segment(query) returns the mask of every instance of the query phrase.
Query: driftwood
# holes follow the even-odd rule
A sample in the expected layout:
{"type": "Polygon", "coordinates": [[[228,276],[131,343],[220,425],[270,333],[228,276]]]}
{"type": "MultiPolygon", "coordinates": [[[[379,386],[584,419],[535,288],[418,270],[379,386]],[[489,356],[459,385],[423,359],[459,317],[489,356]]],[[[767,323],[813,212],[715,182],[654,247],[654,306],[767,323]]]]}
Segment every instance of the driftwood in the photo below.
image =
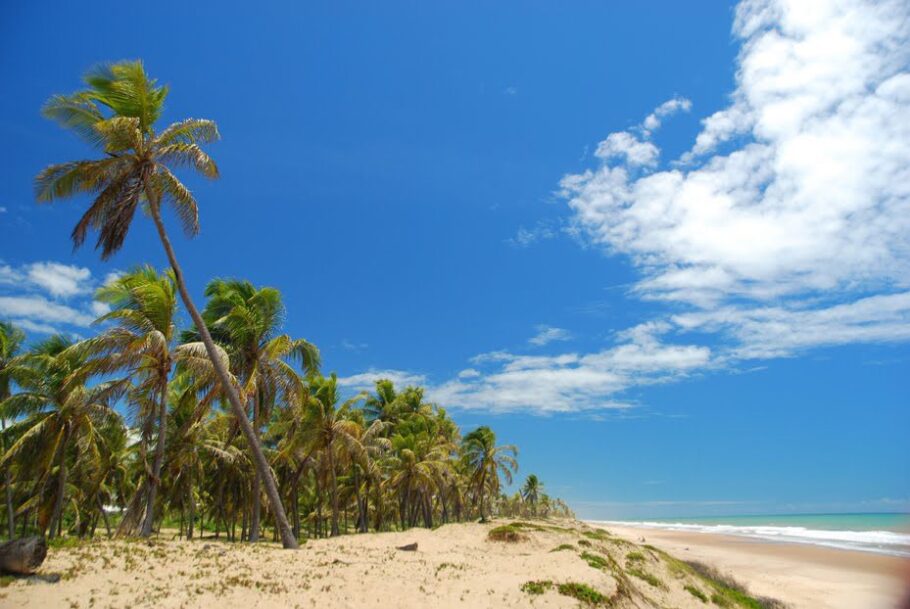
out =
{"type": "Polygon", "coordinates": [[[0,572],[22,575],[28,575],[34,572],[43,562],[47,554],[47,545],[45,539],[39,536],[34,536],[13,540],[0,545],[0,572]]]}
{"type": "Polygon", "coordinates": [[[413,543],[402,546],[397,547],[398,550],[403,551],[417,551],[418,547],[418,546],[417,542],[413,543]]]}

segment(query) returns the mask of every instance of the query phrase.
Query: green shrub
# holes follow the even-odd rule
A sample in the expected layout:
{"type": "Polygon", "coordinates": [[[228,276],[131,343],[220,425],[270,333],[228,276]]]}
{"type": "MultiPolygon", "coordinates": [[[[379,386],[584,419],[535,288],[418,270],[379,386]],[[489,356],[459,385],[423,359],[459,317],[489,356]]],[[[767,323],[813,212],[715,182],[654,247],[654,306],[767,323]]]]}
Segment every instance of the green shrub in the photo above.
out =
{"type": "Polygon", "coordinates": [[[488,533],[488,539],[492,541],[496,541],[513,543],[528,540],[528,536],[521,532],[521,527],[518,527],[511,525],[504,525],[493,528],[488,533]]]}
{"type": "Polygon", "coordinates": [[[550,580],[538,580],[536,581],[530,581],[523,583],[520,590],[532,595],[539,595],[552,588],[553,584],[550,580]]]}
{"type": "Polygon", "coordinates": [[[567,544],[563,543],[549,551],[552,552],[556,552],[566,550],[574,550],[575,548],[571,544],[567,544]]]}
{"type": "Polygon", "coordinates": [[[589,541],[585,539],[582,539],[578,541],[578,545],[586,547],[592,547],[593,544],[589,541]]]}
{"type": "Polygon", "coordinates": [[[609,562],[604,557],[587,552],[582,552],[580,557],[587,562],[588,565],[599,570],[606,570],[609,566],[609,562]]]}
{"type": "Polygon", "coordinates": [[[640,552],[634,551],[627,554],[626,559],[629,561],[645,561],[645,555],[640,552]]]}
{"type": "Polygon", "coordinates": [[[557,589],[560,594],[574,598],[588,605],[597,605],[606,604],[609,598],[584,583],[566,582],[568,583],[558,584],[557,589]]]}

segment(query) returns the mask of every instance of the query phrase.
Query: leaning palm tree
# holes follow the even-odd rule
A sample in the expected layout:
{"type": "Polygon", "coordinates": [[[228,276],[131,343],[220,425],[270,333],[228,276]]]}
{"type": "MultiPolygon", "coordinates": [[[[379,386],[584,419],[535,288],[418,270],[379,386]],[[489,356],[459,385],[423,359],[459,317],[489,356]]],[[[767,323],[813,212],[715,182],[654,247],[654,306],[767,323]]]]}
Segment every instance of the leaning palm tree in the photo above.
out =
{"type": "MultiPolygon", "coordinates": [[[[13,362],[24,340],[24,333],[12,324],[5,321],[0,321],[0,404],[11,396],[12,373],[13,362]]],[[[15,513],[13,503],[13,494],[11,468],[8,468],[4,477],[5,497],[7,517],[8,538],[12,540],[15,535],[15,513]]],[[[5,435],[6,419],[0,415],[0,436],[2,436],[2,443],[0,443],[0,451],[5,452],[7,447],[5,435]]]]}
{"type": "Polygon", "coordinates": [[[531,513],[534,517],[537,515],[537,505],[543,489],[543,484],[535,474],[530,474],[527,478],[520,491],[522,499],[530,505],[531,513]]]}
{"type": "MultiPolygon", "coordinates": [[[[280,395],[286,403],[299,402],[304,391],[303,383],[297,373],[289,364],[288,360],[299,362],[304,373],[308,375],[318,371],[320,361],[319,350],[305,339],[294,339],[278,332],[284,317],[284,308],[279,290],[267,287],[257,288],[247,281],[228,279],[215,279],[207,285],[206,294],[209,298],[202,315],[214,338],[229,354],[233,372],[241,383],[242,397],[248,402],[254,432],[258,440],[264,422],[268,420],[271,402],[280,395]]],[[[254,542],[259,539],[261,481],[257,471],[254,476],[249,541],[254,542]]]]}
{"type": "Polygon", "coordinates": [[[479,503],[479,507],[481,522],[486,522],[485,499],[488,495],[495,495],[499,488],[499,476],[501,473],[509,485],[512,480],[512,473],[518,470],[516,458],[517,448],[511,445],[496,446],[496,438],[494,432],[488,426],[481,426],[465,436],[462,446],[463,454],[469,468],[473,488],[479,503]]]}
{"type": "Polygon", "coordinates": [[[175,277],[180,295],[195,325],[250,449],[256,469],[262,479],[285,549],[298,547],[285,514],[275,480],[237,391],[230,382],[229,371],[218,355],[215,344],[190,296],[162,218],[162,206],[167,203],[176,212],[187,235],[194,236],[199,232],[198,205],[191,192],[171,171],[177,167],[188,167],[209,178],[218,178],[218,167],[199,145],[217,140],[219,136],[216,124],[211,120],[189,119],[173,124],[158,132],[153,128],[161,114],[168,89],[148,77],[140,61],[99,66],[85,75],[86,89],[71,95],[55,95],[43,106],[44,115],[78,134],[103,153],[101,158],[68,162],[47,167],[36,177],[36,195],[39,203],[91,192],[93,201],[72,232],[74,246],[81,246],[90,228],[99,232],[96,248],[101,248],[101,259],[107,259],[121,248],[137,208],[141,205],[151,216],[175,277]]]}

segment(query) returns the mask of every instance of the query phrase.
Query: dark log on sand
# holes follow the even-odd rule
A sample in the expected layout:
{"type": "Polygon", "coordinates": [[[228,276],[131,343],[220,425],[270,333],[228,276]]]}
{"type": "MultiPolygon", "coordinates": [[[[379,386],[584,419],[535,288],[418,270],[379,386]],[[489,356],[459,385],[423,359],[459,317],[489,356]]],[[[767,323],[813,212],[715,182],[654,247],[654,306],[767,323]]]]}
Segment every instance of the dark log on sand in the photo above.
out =
{"type": "Polygon", "coordinates": [[[398,550],[403,551],[417,551],[418,547],[418,543],[412,543],[406,545],[397,547],[398,550]]]}
{"type": "Polygon", "coordinates": [[[0,545],[0,572],[21,575],[28,575],[34,572],[43,562],[47,554],[47,545],[45,539],[39,536],[34,536],[13,540],[0,545]]]}

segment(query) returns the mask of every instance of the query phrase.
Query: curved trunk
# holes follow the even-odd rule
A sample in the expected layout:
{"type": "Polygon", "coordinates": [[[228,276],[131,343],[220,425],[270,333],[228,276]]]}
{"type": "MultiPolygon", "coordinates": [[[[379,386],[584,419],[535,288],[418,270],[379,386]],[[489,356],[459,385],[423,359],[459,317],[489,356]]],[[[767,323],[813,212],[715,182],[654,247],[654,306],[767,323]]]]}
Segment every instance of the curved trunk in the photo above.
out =
{"type": "Polygon", "coordinates": [[[151,472],[148,478],[148,492],[146,498],[145,516],[140,533],[140,537],[149,537],[152,533],[154,521],[154,508],[157,492],[160,485],[160,476],[165,453],[167,410],[167,375],[166,372],[163,376],[163,381],[159,387],[158,426],[158,436],[156,441],[155,456],[151,472]]]}
{"type": "Polygon", "coordinates": [[[299,545],[293,535],[274,479],[267,461],[235,388],[231,383],[228,371],[219,357],[215,344],[199,312],[189,295],[181,268],[178,263],[161,218],[159,205],[149,188],[150,209],[158,234],[175,275],[178,291],[199,333],[208,355],[226,393],[233,412],[249,445],[257,472],[263,482],[284,549],[297,549],[299,545]]]}

